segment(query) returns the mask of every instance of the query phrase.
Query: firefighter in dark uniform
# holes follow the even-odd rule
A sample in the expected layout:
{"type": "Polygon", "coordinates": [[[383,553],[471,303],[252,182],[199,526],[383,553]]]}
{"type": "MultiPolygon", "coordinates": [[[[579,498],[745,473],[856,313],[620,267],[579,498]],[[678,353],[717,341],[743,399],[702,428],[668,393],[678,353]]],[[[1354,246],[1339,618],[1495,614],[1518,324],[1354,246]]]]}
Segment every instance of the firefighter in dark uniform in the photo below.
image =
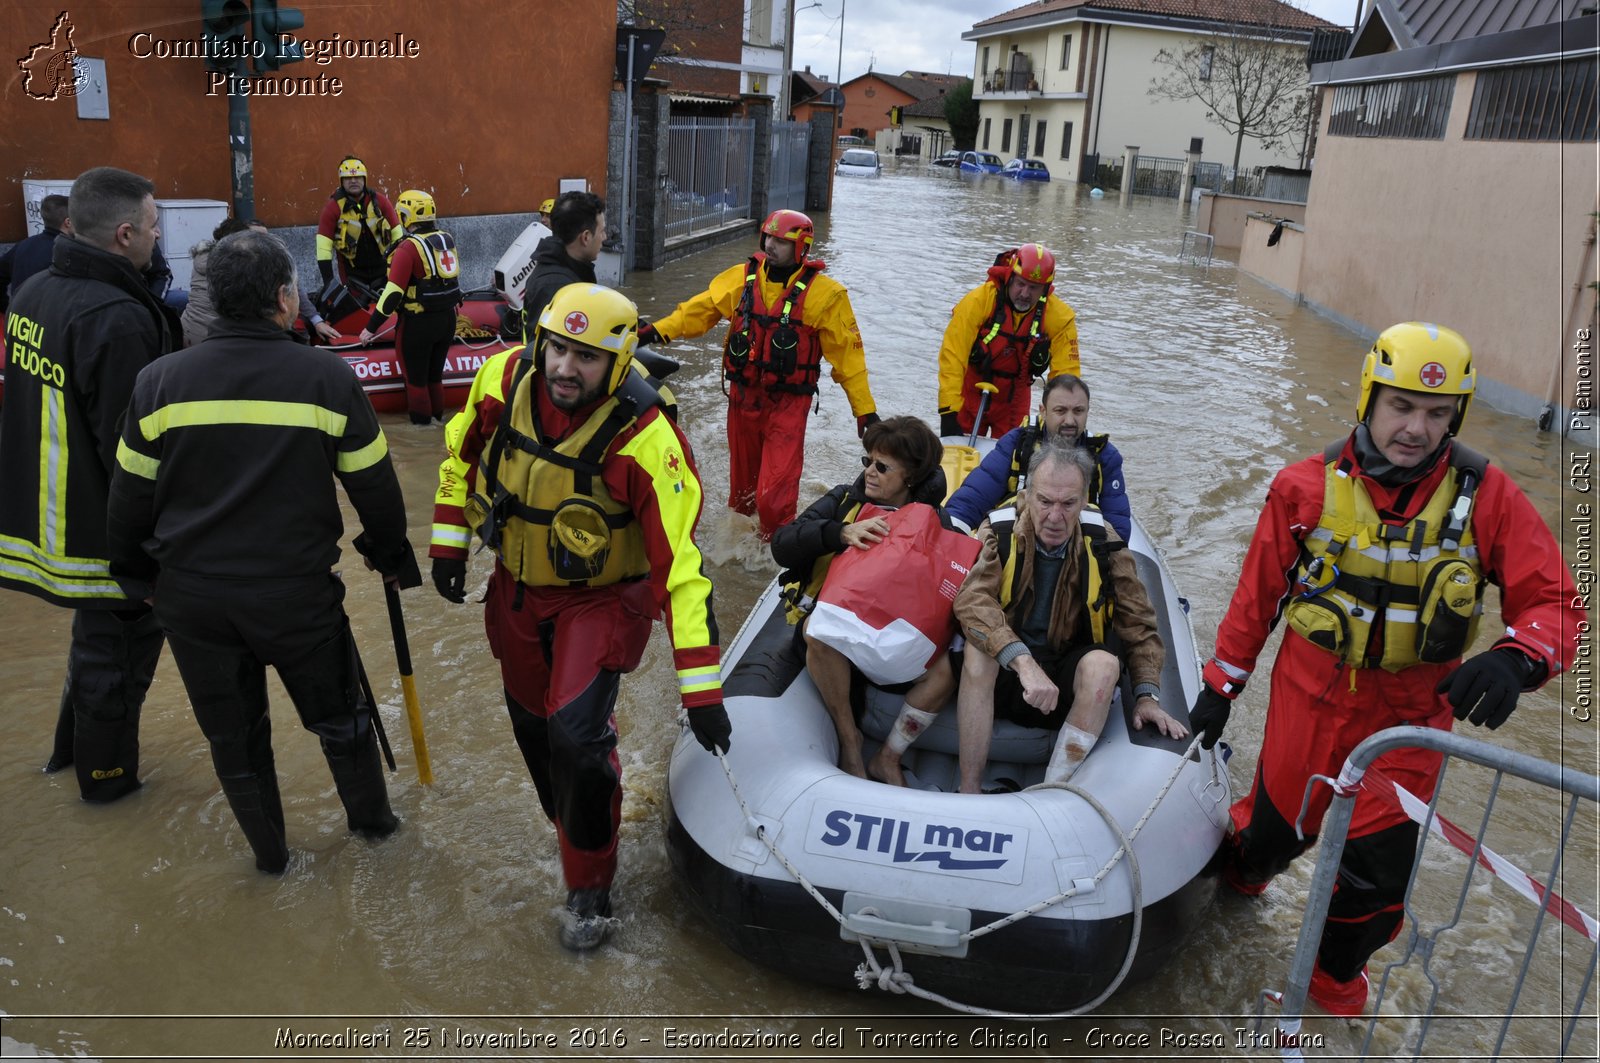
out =
{"type": "Polygon", "coordinates": [[[119,449],[107,520],[113,573],[132,596],[152,597],[227,798],[263,872],[282,872],[289,857],[271,743],[264,667],[274,666],[305,727],[318,736],[351,830],[375,838],[395,831],[374,731],[373,707],[361,694],[359,663],[342,603],[345,587],[334,572],[343,526],[333,480],[338,477],[365,530],[355,541],[371,567],[403,586],[421,583],[405,530],[404,502],[383,434],[355,375],[337,354],[301,344],[287,331],[299,311],[293,263],[285,247],[270,235],[247,230],[216,243],[207,270],[218,323],[209,339],[151,365],[136,381],[119,449]]]}
{"type": "Polygon", "coordinates": [[[320,215],[316,236],[316,259],[324,288],[332,280],[336,253],[341,281],[356,280],[374,292],[382,287],[387,268],[387,256],[403,235],[399,219],[387,196],[368,188],[366,166],[358,157],[346,156],[339,165],[340,188],[331,194],[320,215]]]}
{"type": "Polygon", "coordinates": [[[164,314],[141,277],[159,232],[152,182],[123,170],[103,166],[83,173],[72,185],[69,210],[74,231],[55,240],[50,269],[31,278],[13,296],[6,322],[6,396],[0,423],[0,587],[27,592],[75,611],[55,747],[46,772],[75,764],[81,797],[107,803],[138,788],[138,718],[163,645],[160,625],[139,596],[128,596],[110,576],[106,543],[106,504],[117,447],[118,425],[138,372],[173,345],[164,314]]]}
{"type": "Polygon", "coordinates": [[[388,270],[388,281],[359,339],[370,343],[386,318],[399,309],[396,327],[396,347],[402,361],[411,423],[425,426],[435,419],[442,420],[446,409],[442,373],[455,335],[456,310],[463,300],[459,284],[460,263],[453,235],[437,228],[437,211],[433,196],[417,189],[401,193],[397,208],[408,235],[398,243],[388,270]]]}

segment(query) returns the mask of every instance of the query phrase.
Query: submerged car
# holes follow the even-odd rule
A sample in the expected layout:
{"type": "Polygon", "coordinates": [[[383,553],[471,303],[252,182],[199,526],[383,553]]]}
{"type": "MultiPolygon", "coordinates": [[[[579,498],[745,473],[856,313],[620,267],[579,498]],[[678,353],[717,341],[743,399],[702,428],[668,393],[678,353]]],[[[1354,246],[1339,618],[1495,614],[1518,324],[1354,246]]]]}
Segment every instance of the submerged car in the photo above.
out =
{"type": "Polygon", "coordinates": [[[1001,172],[1002,176],[1021,181],[1050,181],[1050,174],[1048,168],[1042,160],[1036,159],[1013,159],[1005,165],[1001,172]]]}
{"type": "Polygon", "coordinates": [[[843,152],[836,165],[836,174],[843,176],[881,177],[881,162],[877,153],[869,149],[852,148],[843,152]]]}
{"type": "Polygon", "coordinates": [[[945,152],[930,163],[931,166],[943,168],[953,168],[958,166],[961,160],[962,152],[952,150],[945,152]]]}
{"type": "Polygon", "coordinates": [[[1001,160],[997,155],[988,152],[968,151],[961,154],[959,165],[959,170],[964,173],[980,173],[991,174],[1001,172],[1002,168],[1001,160]]]}

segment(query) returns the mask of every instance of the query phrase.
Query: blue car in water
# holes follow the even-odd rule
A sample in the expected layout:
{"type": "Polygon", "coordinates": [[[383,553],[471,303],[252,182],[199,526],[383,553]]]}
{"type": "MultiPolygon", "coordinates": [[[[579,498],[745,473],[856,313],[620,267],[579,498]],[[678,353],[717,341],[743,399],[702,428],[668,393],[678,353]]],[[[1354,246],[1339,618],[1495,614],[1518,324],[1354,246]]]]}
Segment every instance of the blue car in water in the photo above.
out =
{"type": "Polygon", "coordinates": [[[991,174],[1000,173],[1002,169],[1002,163],[998,156],[990,152],[968,151],[962,154],[959,165],[959,171],[963,173],[976,173],[991,174]]]}
{"type": "Polygon", "coordinates": [[[1048,182],[1050,178],[1050,173],[1047,165],[1040,159],[1013,159],[1005,165],[1001,172],[1001,176],[1020,181],[1035,181],[1048,182]]]}

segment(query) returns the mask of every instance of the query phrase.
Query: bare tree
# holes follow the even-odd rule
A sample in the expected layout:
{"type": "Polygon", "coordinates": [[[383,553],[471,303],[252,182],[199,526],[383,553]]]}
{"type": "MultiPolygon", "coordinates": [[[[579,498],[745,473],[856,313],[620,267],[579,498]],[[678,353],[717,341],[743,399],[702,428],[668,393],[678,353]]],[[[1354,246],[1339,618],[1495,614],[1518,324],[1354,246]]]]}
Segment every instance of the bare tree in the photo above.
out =
{"type": "Polygon", "coordinates": [[[1150,96],[1174,100],[1198,99],[1207,109],[1207,117],[1234,137],[1233,170],[1237,174],[1244,138],[1258,139],[1267,150],[1286,144],[1294,147],[1306,134],[1309,101],[1306,42],[1293,32],[1274,27],[1233,23],[1218,30],[1213,36],[1180,49],[1162,49],[1153,60],[1165,72],[1151,80],[1150,96]]]}

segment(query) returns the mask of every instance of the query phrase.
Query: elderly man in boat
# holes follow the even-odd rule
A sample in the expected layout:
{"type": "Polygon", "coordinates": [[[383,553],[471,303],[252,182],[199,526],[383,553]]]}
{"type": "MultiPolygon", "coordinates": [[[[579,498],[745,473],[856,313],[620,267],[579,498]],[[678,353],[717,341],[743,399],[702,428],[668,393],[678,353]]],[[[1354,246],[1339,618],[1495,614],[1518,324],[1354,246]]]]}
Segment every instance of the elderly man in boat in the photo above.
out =
{"type": "Polygon", "coordinates": [[[967,640],[958,694],[961,792],[978,794],[996,713],[1016,723],[1060,732],[1044,779],[1065,782],[1088,755],[1103,728],[1123,667],[1130,671],[1135,701],[1132,717],[1134,729],[1152,725],[1169,738],[1185,738],[1188,730],[1160,707],[1160,679],[1164,657],[1155,612],[1124,543],[1086,501],[1086,487],[1093,474],[1093,460],[1086,450],[1053,438],[1041,443],[1029,464],[1027,487],[1015,509],[996,511],[979,530],[985,548],[954,601],[956,616],[967,640]]]}

